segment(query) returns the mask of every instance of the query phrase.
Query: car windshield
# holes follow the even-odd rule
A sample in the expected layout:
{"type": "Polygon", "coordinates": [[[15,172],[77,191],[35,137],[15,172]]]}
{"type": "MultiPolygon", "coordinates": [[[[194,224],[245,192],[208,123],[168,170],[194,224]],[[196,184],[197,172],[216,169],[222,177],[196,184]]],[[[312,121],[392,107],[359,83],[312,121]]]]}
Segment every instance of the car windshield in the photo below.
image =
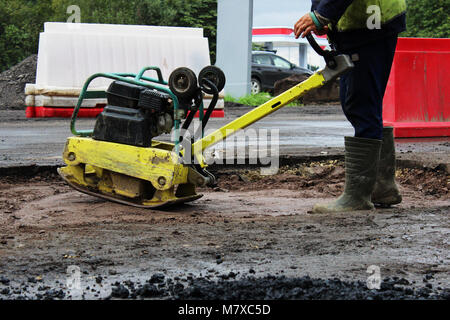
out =
{"type": "Polygon", "coordinates": [[[274,64],[276,67],[285,68],[291,68],[291,63],[277,56],[273,56],[273,60],[274,64]]]}

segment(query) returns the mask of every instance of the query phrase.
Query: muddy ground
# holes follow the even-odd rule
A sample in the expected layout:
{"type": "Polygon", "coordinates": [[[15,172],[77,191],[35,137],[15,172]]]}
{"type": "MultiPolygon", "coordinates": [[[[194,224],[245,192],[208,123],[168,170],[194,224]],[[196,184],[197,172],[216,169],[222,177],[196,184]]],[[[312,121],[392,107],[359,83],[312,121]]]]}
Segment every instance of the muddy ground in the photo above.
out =
{"type": "Polygon", "coordinates": [[[282,168],[277,176],[261,177],[258,170],[247,168],[229,168],[216,171],[219,181],[218,188],[201,190],[205,196],[197,202],[163,211],[138,209],[107,202],[72,190],[59,179],[54,168],[34,170],[10,170],[0,177],[0,299],[100,299],[104,298],[209,299],[233,298],[256,299],[328,299],[332,298],[363,299],[448,299],[450,286],[449,221],[450,201],[448,173],[440,169],[400,167],[396,173],[405,202],[394,208],[379,208],[373,212],[363,212],[315,215],[309,213],[314,203],[329,200],[341,193],[344,183],[343,163],[337,159],[317,162],[301,162],[282,168]],[[374,265],[379,267],[383,281],[381,291],[366,289],[367,268],[374,265]],[[81,290],[68,290],[67,279],[73,279],[67,272],[79,268],[81,290]]]}
{"type": "MultiPolygon", "coordinates": [[[[65,185],[56,174],[56,166],[62,165],[61,151],[69,134],[69,119],[26,119],[23,104],[25,83],[33,82],[36,59],[32,57],[0,75],[0,294],[0,299],[111,299],[121,298],[176,299],[449,299],[449,178],[450,144],[448,138],[397,141],[398,156],[402,165],[397,174],[405,200],[399,207],[371,212],[313,215],[308,212],[316,202],[330,200],[342,191],[344,180],[342,159],[343,135],[351,135],[353,131],[337,105],[306,106],[299,108],[285,108],[269,119],[260,122],[255,128],[280,129],[280,151],[283,156],[282,163],[290,165],[276,176],[260,177],[258,170],[230,168],[218,170],[219,187],[200,191],[206,196],[197,202],[163,211],[136,209],[103,201],[74,191],[65,185]],[[380,267],[381,290],[368,290],[366,283],[369,266],[380,267]]],[[[219,127],[249,111],[249,107],[228,105],[226,119],[212,119],[210,127],[219,127]]],[[[77,121],[81,127],[92,128],[94,119],[77,121]]]]}

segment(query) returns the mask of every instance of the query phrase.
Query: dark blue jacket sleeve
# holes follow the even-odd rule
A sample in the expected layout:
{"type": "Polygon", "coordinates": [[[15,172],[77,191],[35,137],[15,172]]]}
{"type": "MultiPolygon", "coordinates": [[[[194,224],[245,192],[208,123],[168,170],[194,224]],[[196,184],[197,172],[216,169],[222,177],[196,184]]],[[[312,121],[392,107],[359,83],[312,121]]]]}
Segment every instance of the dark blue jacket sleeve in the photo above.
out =
{"type": "Polygon", "coordinates": [[[321,0],[312,0],[312,6],[311,11],[315,11],[317,8],[321,0]]]}
{"type": "Polygon", "coordinates": [[[345,12],[347,8],[351,5],[354,0],[312,0],[312,10],[318,12],[322,16],[333,21],[337,22],[342,16],[345,12]]]}

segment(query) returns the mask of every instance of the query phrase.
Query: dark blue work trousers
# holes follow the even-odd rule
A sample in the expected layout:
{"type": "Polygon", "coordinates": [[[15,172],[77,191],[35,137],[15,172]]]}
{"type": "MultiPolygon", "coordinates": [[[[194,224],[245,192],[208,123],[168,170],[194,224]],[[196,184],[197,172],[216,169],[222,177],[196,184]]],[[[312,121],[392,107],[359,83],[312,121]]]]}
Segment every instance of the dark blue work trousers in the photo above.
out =
{"type": "Polygon", "coordinates": [[[383,100],[390,74],[398,38],[397,34],[382,38],[374,42],[355,49],[341,52],[353,57],[355,68],[341,77],[340,84],[340,99],[344,113],[354,128],[356,137],[382,140],[383,124],[383,120],[382,116],[383,108],[383,100]]]}

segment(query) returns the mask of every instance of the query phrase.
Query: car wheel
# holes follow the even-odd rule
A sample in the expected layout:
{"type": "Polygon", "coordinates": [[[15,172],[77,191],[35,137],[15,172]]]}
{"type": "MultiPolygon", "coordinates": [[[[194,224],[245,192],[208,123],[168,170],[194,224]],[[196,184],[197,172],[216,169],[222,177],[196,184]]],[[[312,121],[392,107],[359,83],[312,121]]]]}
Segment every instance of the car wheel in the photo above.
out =
{"type": "Polygon", "coordinates": [[[255,78],[252,78],[251,81],[251,94],[257,94],[261,92],[262,91],[261,84],[259,80],[255,78]]]}

